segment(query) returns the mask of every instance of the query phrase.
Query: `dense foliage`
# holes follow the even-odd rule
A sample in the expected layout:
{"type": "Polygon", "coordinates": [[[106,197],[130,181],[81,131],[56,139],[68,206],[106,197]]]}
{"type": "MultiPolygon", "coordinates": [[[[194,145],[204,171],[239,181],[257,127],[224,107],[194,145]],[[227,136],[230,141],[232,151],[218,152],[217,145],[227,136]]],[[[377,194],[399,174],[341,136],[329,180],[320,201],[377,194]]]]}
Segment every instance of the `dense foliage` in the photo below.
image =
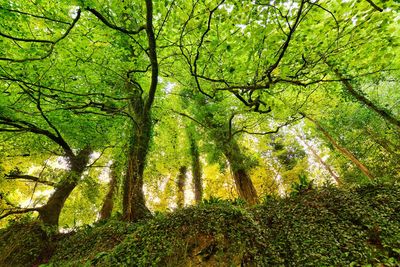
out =
{"type": "Polygon", "coordinates": [[[191,265],[210,266],[255,265],[268,266],[367,266],[397,266],[400,262],[400,201],[399,197],[400,186],[396,184],[373,183],[347,190],[342,190],[329,185],[316,189],[309,189],[285,198],[267,197],[263,203],[252,208],[247,208],[242,201],[228,201],[216,198],[207,200],[198,205],[182,209],[169,214],[157,214],[152,220],[129,224],[117,221],[102,222],[81,228],[71,233],[59,235],[51,240],[44,238],[45,231],[37,226],[33,227],[31,223],[12,225],[6,230],[2,230],[0,236],[2,241],[14,242],[13,253],[8,249],[1,254],[1,266],[24,266],[29,263],[47,262],[44,266],[185,266],[191,265]],[[42,244],[51,244],[52,250],[44,249],[42,244]],[[18,252],[29,250],[22,258],[18,252]],[[29,234],[21,237],[21,228],[29,234]]]}

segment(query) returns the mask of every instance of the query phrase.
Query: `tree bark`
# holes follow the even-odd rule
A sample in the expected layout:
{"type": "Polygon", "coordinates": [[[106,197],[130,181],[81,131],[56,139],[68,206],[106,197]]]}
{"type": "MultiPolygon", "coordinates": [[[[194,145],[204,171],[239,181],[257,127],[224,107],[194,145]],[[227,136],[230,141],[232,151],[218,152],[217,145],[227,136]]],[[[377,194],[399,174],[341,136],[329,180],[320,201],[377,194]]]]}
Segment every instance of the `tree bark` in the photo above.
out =
{"type": "Polygon", "coordinates": [[[309,120],[313,122],[316,126],[323,134],[336,149],[344,156],[357,166],[358,169],[367,176],[370,180],[374,180],[374,177],[366,166],[359,161],[356,156],[352,153],[346,148],[338,144],[334,138],[329,134],[329,132],[320,125],[319,122],[313,119],[308,116],[306,116],[309,120]]]}
{"type": "Polygon", "coordinates": [[[99,221],[100,220],[106,220],[110,218],[114,205],[114,196],[117,189],[117,174],[115,168],[115,162],[111,167],[109,189],[104,199],[102,207],[100,211],[99,221]]]}
{"type": "Polygon", "coordinates": [[[190,145],[191,167],[192,173],[195,198],[196,203],[199,204],[202,200],[203,195],[202,174],[199,152],[196,140],[195,139],[191,133],[189,131],[188,136],[190,145]]]}
{"type": "Polygon", "coordinates": [[[124,183],[123,206],[123,216],[126,221],[135,221],[149,217],[151,214],[149,210],[146,206],[143,188],[143,176],[149,147],[151,130],[152,125],[150,115],[141,117],[136,116],[136,121],[139,125],[133,131],[131,139],[131,143],[128,156],[128,165],[124,183]]]}
{"type": "Polygon", "coordinates": [[[39,217],[43,223],[50,226],[54,226],[58,227],[59,219],[62,209],[67,199],[79,182],[81,177],[87,166],[91,152],[91,148],[87,147],[79,152],[77,156],[70,156],[69,160],[70,160],[71,167],[70,174],[57,185],[55,190],[48,200],[46,204],[38,209],[39,217]]]}
{"type": "Polygon", "coordinates": [[[181,166],[179,170],[179,175],[178,173],[176,184],[177,182],[177,207],[179,208],[183,208],[184,204],[184,189],[186,181],[186,177],[187,167],[185,166],[181,166]]]}
{"type": "Polygon", "coordinates": [[[135,88],[129,79],[126,82],[127,90],[132,93],[129,104],[130,112],[135,121],[132,134],[128,155],[128,165],[126,175],[124,182],[123,205],[123,216],[126,221],[137,221],[151,216],[151,213],[146,206],[143,188],[143,175],[151,137],[151,132],[153,124],[151,117],[151,111],[158,83],[158,73],[159,71],[156,47],[156,39],[153,26],[153,7],[152,0],[146,0],[146,32],[148,43],[148,50],[147,54],[149,58],[151,67],[151,78],[147,98],[144,100],[142,88],[135,88]]]}
{"type": "Polygon", "coordinates": [[[231,171],[235,182],[235,184],[239,197],[243,199],[251,205],[258,204],[258,199],[256,190],[253,184],[245,166],[244,157],[241,153],[241,151],[237,143],[232,138],[226,143],[222,145],[223,152],[229,162],[231,171]]]}

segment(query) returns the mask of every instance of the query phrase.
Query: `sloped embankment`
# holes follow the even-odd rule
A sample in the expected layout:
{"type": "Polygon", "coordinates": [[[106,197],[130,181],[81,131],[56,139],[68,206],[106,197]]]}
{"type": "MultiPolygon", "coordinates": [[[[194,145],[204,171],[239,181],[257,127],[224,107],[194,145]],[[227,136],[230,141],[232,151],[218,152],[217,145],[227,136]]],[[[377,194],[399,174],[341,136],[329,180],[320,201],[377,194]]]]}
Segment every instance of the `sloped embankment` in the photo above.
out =
{"type": "MultiPolygon", "coordinates": [[[[348,191],[330,187],[312,190],[287,198],[269,198],[261,205],[248,209],[237,203],[215,199],[198,206],[190,207],[167,214],[158,214],[151,220],[134,224],[128,224],[115,221],[81,229],[75,233],[60,238],[53,244],[54,252],[48,265],[53,266],[92,266],[247,266],[341,266],[370,264],[378,266],[400,266],[400,185],[389,185],[375,184],[361,187],[348,191]]],[[[0,238],[4,237],[5,229],[0,234],[0,238]]]]}

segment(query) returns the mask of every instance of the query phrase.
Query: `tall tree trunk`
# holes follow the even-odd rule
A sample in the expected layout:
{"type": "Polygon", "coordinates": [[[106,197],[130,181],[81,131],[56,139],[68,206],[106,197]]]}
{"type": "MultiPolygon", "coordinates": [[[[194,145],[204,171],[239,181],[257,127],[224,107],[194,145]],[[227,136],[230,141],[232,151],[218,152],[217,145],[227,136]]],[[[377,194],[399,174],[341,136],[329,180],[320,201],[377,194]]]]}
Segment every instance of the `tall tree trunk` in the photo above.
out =
{"type": "Polygon", "coordinates": [[[338,69],[337,69],[329,63],[327,61],[326,63],[333,71],[340,80],[342,83],[347,92],[348,92],[358,101],[367,107],[367,108],[376,113],[385,119],[386,121],[395,126],[400,130],[400,120],[394,117],[390,112],[383,108],[379,107],[374,103],[362,94],[362,93],[355,90],[353,86],[348,79],[345,78],[342,73],[340,73],[338,69]]]}
{"type": "Polygon", "coordinates": [[[179,170],[179,175],[178,173],[176,184],[177,182],[177,204],[178,208],[183,208],[184,204],[184,189],[186,181],[186,177],[187,167],[185,166],[181,166],[179,170]]]}
{"type": "Polygon", "coordinates": [[[201,202],[202,200],[203,195],[202,174],[199,152],[196,140],[190,132],[188,132],[188,136],[190,145],[191,167],[193,179],[194,192],[195,196],[195,200],[197,204],[201,202]]]}
{"type": "Polygon", "coordinates": [[[146,32],[148,44],[147,54],[151,65],[151,78],[147,98],[143,97],[143,90],[141,86],[138,86],[129,79],[127,79],[125,85],[131,95],[129,106],[132,117],[135,121],[132,136],[128,153],[128,164],[126,176],[124,182],[123,205],[123,216],[126,221],[135,221],[146,218],[151,216],[151,213],[146,206],[143,188],[143,175],[151,137],[151,132],[153,124],[151,117],[151,109],[153,104],[158,83],[158,77],[159,67],[158,65],[156,39],[153,26],[153,5],[152,0],[145,0],[146,6],[146,32]]]}
{"type": "Polygon", "coordinates": [[[341,185],[341,181],[338,175],[332,170],[331,166],[326,163],[319,155],[315,149],[310,145],[308,144],[306,140],[303,139],[303,141],[307,148],[311,151],[314,156],[323,167],[324,165],[324,167],[334,179],[336,181],[337,185],[341,185]]]}
{"type": "Polygon", "coordinates": [[[239,197],[243,199],[251,205],[258,204],[258,199],[256,190],[253,184],[245,166],[244,157],[241,153],[241,151],[237,143],[232,139],[230,139],[227,144],[226,142],[222,147],[223,152],[229,162],[231,171],[235,182],[235,184],[239,197]]]}
{"type": "Polygon", "coordinates": [[[374,180],[374,177],[366,166],[359,161],[356,156],[352,153],[346,148],[338,144],[334,138],[329,134],[329,132],[320,125],[319,122],[313,119],[308,116],[306,116],[309,120],[313,122],[316,126],[323,134],[336,149],[344,156],[349,159],[352,163],[356,165],[360,171],[366,175],[370,180],[374,180]]]}
{"type": "Polygon", "coordinates": [[[61,212],[66,200],[74,189],[78,184],[82,175],[86,168],[89,160],[89,155],[91,154],[91,150],[88,146],[79,152],[79,154],[69,159],[70,160],[71,168],[69,176],[64,179],[57,185],[53,194],[51,195],[46,204],[38,209],[39,217],[44,224],[58,227],[59,219],[61,212]]]}
{"type": "Polygon", "coordinates": [[[111,166],[110,176],[109,189],[104,199],[102,207],[100,211],[100,216],[99,220],[106,220],[110,218],[114,205],[114,196],[117,189],[117,176],[115,164],[114,162],[111,166]]]}
{"type": "Polygon", "coordinates": [[[131,139],[131,144],[129,148],[128,161],[128,165],[124,183],[123,206],[123,216],[126,221],[135,221],[149,217],[151,214],[149,210],[146,206],[143,188],[143,175],[150,142],[151,128],[152,125],[150,115],[141,117],[136,116],[137,122],[142,122],[133,131],[133,135],[131,139]]]}

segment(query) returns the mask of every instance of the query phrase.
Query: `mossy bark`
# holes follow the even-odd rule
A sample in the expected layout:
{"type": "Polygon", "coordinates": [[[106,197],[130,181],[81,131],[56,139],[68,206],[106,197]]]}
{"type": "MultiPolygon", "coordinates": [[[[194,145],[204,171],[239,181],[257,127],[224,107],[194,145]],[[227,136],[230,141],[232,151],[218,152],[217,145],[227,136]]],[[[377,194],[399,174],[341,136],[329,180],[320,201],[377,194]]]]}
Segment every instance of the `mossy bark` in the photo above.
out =
{"type": "Polygon", "coordinates": [[[258,204],[258,198],[256,190],[248,173],[245,162],[245,158],[241,151],[239,146],[234,139],[230,139],[227,143],[223,144],[222,149],[224,154],[229,162],[231,171],[234,179],[235,184],[239,197],[243,199],[251,205],[258,204]]]}
{"type": "Polygon", "coordinates": [[[143,96],[143,91],[142,87],[128,78],[124,86],[131,95],[129,105],[129,112],[134,121],[128,154],[128,163],[126,175],[124,181],[123,204],[123,216],[126,221],[135,221],[152,216],[149,210],[146,206],[143,188],[143,175],[147,156],[151,138],[151,134],[153,123],[151,117],[151,109],[153,104],[158,83],[158,74],[159,70],[156,47],[156,39],[153,26],[153,4],[151,0],[146,0],[146,26],[145,28],[148,41],[148,48],[147,53],[151,67],[151,77],[150,84],[147,96],[143,96]]]}
{"type": "Polygon", "coordinates": [[[126,221],[136,221],[150,216],[151,214],[149,210],[146,206],[143,188],[143,177],[147,154],[148,152],[151,135],[151,120],[149,115],[141,117],[136,116],[137,120],[142,122],[133,131],[128,157],[128,165],[124,183],[123,204],[123,216],[126,221]]]}
{"type": "Polygon", "coordinates": [[[179,168],[179,172],[178,174],[176,183],[177,185],[177,207],[179,208],[183,208],[184,204],[184,198],[185,194],[184,193],[184,189],[186,181],[187,176],[186,178],[187,167],[186,166],[182,166],[179,168]]]}
{"type": "Polygon", "coordinates": [[[105,220],[110,218],[114,205],[114,196],[117,189],[117,174],[115,168],[115,162],[111,167],[109,189],[104,199],[102,207],[100,211],[100,214],[99,219],[101,220],[105,220]]]}
{"type": "Polygon", "coordinates": [[[71,169],[69,175],[59,183],[56,187],[54,193],[50,197],[45,205],[38,209],[39,215],[40,220],[46,225],[58,227],[60,214],[64,206],[65,202],[79,182],[82,175],[85,170],[89,160],[89,156],[91,152],[91,148],[87,147],[82,150],[75,156],[70,156],[69,160],[71,165],[71,169]]]}
{"type": "Polygon", "coordinates": [[[196,141],[191,133],[188,133],[188,136],[190,145],[191,167],[193,179],[193,183],[195,199],[196,203],[200,203],[202,200],[203,194],[202,173],[200,159],[199,151],[198,146],[196,141]]]}

